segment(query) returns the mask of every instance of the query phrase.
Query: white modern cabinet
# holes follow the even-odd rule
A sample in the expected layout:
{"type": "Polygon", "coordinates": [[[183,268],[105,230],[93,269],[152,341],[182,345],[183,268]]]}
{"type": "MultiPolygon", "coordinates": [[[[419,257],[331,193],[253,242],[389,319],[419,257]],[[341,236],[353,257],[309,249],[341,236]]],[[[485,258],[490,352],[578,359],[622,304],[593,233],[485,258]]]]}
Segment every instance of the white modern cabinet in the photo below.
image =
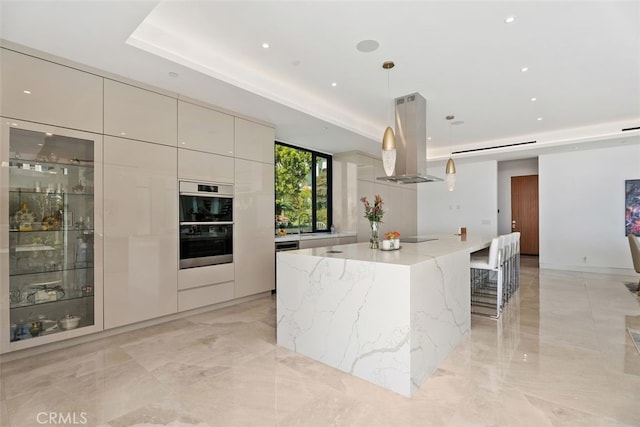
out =
{"type": "Polygon", "coordinates": [[[274,171],[273,164],[264,163],[240,159],[235,159],[234,233],[235,294],[237,298],[275,289],[274,225],[274,171]]]}
{"type": "Polygon", "coordinates": [[[2,124],[0,144],[1,183],[0,202],[0,276],[1,302],[0,349],[2,353],[22,349],[97,332],[103,330],[102,273],[102,136],[88,133],[13,120],[2,124]]]}
{"type": "Polygon", "coordinates": [[[182,148],[227,156],[233,156],[234,152],[234,117],[214,110],[182,101],[178,101],[178,146],[182,148]]]}
{"type": "Polygon", "coordinates": [[[177,146],[177,99],[108,79],[104,79],[104,133],[107,135],[157,143],[170,146],[177,146]]]}
{"type": "Polygon", "coordinates": [[[2,48],[0,52],[0,113],[3,117],[47,124],[73,129],[102,133],[103,99],[103,79],[95,75],[2,48]]]}
{"type": "Polygon", "coordinates": [[[112,328],[175,313],[177,309],[178,225],[177,160],[177,149],[160,145],[105,136],[104,147],[104,233],[104,277],[105,287],[104,300],[105,304],[104,317],[105,328],[112,328]]]}
{"type": "Polygon", "coordinates": [[[182,269],[178,271],[178,311],[183,311],[232,300],[235,296],[235,290],[234,281],[235,269],[233,263],[228,263],[194,268],[182,269]]]}
{"type": "Polygon", "coordinates": [[[235,157],[238,158],[274,164],[274,150],[275,130],[271,127],[235,117],[235,157]]]}
{"type": "Polygon", "coordinates": [[[234,158],[184,149],[178,149],[178,178],[181,179],[220,183],[233,183],[234,179],[234,158]]]}
{"type": "Polygon", "coordinates": [[[273,128],[115,80],[69,66],[17,52],[4,44],[0,51],[0,113],[3,127],[0,140],[0,206],[0,260],[0,353],[4,353],[123,326],[274,289],[273,220],[274,211],[273,128]],[[178,179],[234,183],[234,263],[179,271],[178,206],[178,179]],[[11,127],[38,133],[37,139],[22,135],[10,151],[11,127]],[[73,157],[55,148],[74,146],[92,146],[91,157],[81,150],[73,157]],[[77,327],[62,330],[60,319],[68,314],[82,317],[77,327]],[[40,332],[30,331],[20,323],[43,328],[40,332]],[[41,147],[54,148],[43,154],[41,147]]]}

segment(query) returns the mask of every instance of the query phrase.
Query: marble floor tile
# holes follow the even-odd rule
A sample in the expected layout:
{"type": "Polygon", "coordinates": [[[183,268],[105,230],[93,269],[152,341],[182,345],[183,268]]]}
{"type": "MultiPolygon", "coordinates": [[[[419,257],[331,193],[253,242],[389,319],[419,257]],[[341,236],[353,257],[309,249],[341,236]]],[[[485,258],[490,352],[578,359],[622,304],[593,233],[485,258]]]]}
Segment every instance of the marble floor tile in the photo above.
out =
{"type": "Polygon", "coordinates": [[[155,427],[159,426],[174,427],[212,427],[216,425],[198,418],[184,409],[172,393],[160,399],[121,416],[99,425],[99,427],[155,427]]]}
{"type": "Polygon", "coordinates": [[[640,328],[640,300],[627,289],[624,283],[637,281],[637,277],[538,269],[536,257],[522,257],[520,286],[498,320],[472,315],[471,331],[411,398],[406,398],[276,345],[275,297],[267,297],[71,347],[0,364],[0,426],[13,427],[42,425],[37,414],[61,413],[86,418],[84,425],[121,427],[142,426],[200,427],[219,426],[530,426],[640,426],[640,358],[625,328],[640,328]]]}
{"type": "Polygon", "coordinates": [[[9,424],[9,418],[7,406],[5,400],[0,400],[0,425],[4,426],[8,426],[9,424]]]}
{"type": "Polygon", "coordinates": [[[127,414],[170,394],[170,389],[166,387],[151,374],[134,360],[75,378],[68,378],[60,381],[55,385],[63,390],[73,391],[74,395],[83,396],[85,410],[96,424],[127,414]]]}

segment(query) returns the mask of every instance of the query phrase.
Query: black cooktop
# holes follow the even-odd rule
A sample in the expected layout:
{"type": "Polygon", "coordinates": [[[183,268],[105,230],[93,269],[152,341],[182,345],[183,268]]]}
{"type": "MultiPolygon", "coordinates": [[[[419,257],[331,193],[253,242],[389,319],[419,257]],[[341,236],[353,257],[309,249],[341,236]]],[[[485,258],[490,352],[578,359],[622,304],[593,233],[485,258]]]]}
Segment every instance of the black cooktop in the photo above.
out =
{"type": "Polygon", "coordinates": [[[407,237],[401,237],[401,242],[412,243],[418,243],[435,240],[438,240],[438,238],[431,237],[425,236],[411,236],[407,237]]]}

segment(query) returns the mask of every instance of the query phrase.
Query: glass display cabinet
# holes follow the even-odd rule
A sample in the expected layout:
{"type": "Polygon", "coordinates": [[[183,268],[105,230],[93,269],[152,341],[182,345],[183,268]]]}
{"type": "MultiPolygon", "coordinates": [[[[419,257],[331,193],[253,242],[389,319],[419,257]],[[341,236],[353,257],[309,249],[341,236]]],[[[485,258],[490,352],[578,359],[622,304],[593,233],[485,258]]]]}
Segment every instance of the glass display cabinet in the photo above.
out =
{"type": "Polygon", "coordinates": [[[96,242],[96,219],[100,225],[100,215],[96,218],[97,207],[96,187],[101,169],[95,165],[101,149],[100,136],[71,131],[56,133],[25,128],[16,122],[7,122],[3,131],[3,205],[3,252],[2,274],[4,302],[8,294],[8,314],[4,303],[3,320],[9,323],[9,329],[3,328],[3,350],[14,350],[100,330],[102,326],[101,300],[97,305],[96,294],[101,289],[100,275],[96,268],[96,253],[101,254],[100,238],[96,242]]]}

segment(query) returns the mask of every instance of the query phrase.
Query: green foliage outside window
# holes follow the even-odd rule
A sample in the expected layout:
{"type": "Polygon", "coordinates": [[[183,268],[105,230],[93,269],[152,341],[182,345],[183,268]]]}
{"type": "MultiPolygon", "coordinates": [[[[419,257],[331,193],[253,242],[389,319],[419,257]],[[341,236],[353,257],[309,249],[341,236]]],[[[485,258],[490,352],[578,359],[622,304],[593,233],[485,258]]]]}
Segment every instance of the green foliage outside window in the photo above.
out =
{"type": "Polygon", "coordinates": [[[275,223],[277,231],[283,230],[289,233],[320,231],[328,230],[328,223],[330,219],[330,194],[328,176],[330,161],[330,156],[303,149],[276,143],[275,148],[275,210],[276,214],[275,223]]]}
{"type": "Polygon", "coordinates": [[[291,147],[275,144],[275,181],[276,203],[276,228],[295,230],[299,225],[299,219],[304,219],[303,213],[307,215],[307,220],[310,221],[311,205],[310,175],[312,158],[311,152],[299,150],[291,147]]]}

